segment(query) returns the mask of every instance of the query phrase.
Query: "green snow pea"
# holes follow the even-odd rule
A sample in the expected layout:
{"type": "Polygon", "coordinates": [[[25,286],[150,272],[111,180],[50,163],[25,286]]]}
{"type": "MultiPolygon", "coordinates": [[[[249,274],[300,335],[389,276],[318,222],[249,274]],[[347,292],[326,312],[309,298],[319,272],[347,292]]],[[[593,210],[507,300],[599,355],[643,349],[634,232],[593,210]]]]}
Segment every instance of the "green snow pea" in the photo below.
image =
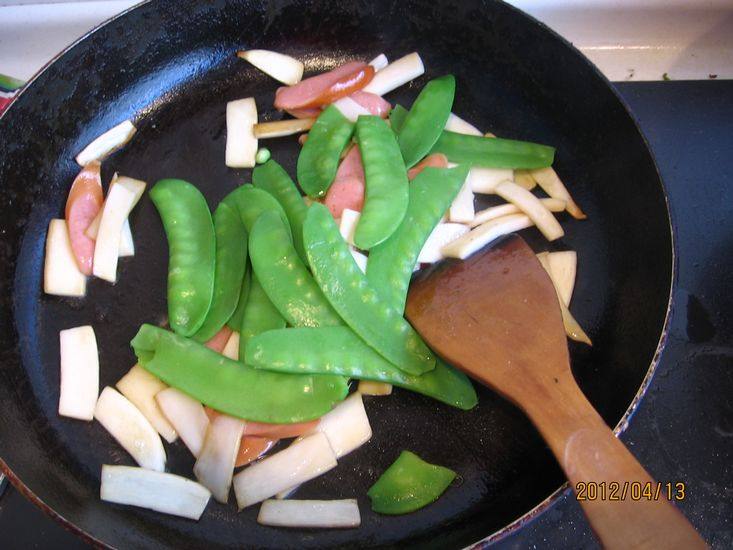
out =
{"type": "Polygon", "coordinates": [[[373,511],[383,514],[396,515],[413,512],[437,500],[448,487],[456,477],[456,473],[448,468],[427,463],[410,451],[402,451],[399,457],[380,477],[367,493],[371,501],[373,511]]]}
{"type": "Polygon", "coordinates": [[[279,372],[298,374],[338,374],[351,378],[386,382],[431,397],[449,405],[466,410],[476,406],[477,397],[472,384],[466,376],[438,359],[434,370],[419,376],[408,376],[377,353],[362,340],[348,327],[324,327],[320,328],[288,328],[265,332],[251,339],[246,350],[245,363],[255,368],[279,372]]]}
{"type": "Polygon", "coordinates": [[[272,210],[276,211],[281,218],[285,223],[287,227],[288,238],[291,239],[291,232],[287,217],[283,208],[275,197],[266,191],[255,187],[250,184],[244,184],[227,195],[222,201],[237,209],[247,232],[251,234],[252,226],[262,213],[272,210]]]}
{"type": "Polygon", "coordinates": [[[320,114],[310,131],[297,161],[297,179],[304,192],[311,197],[320,197],[324,195],[334,180],[342,152],[349,143],[354,129],[354,124],[344,117],[336,106],[331,105],[320,114]]]}
{"type": "Polygon", "coordinates": [[[201,327],[204,322],[212,302],[215,274],[216,241],[211,215],[205,199],[198,189],[190,183],[177,179],[164,179],[157,182],[150,192],[150,196],[161,217],[169,245],[168,287],[167,291],[169,323],[175,332],[184,336],[191,336],[201,327]]]}
{"type": "Polygon", "coordinates": [[[271,423],[292,423],[305,421],[320,417],[346,396],[348,389],[347,381],[341,376],[311,375],[294,375],[275,373],[254,369],[208,349],[204,345],[155,326],[144,324],[131,343],[141,366],[165,382],[205,404],[226,414],[252,421],[271,423]]]}
{"type": "Polygon", "coordinates": [[[535,169],[551,166],[554,160],[555,148],[548,146],[529,142],[462,134],[444,130],[430,152],[444,153],[449,161],[460,164],[494,168],[529,169],[535,169]]]}
{"type": "Polygon", "coordinates": [[[286,324],[286,321],[272,303],[263,289],[255,275],[253,274],[248,300],[244,310],[242,323],[240,328],[239,353],[239,358],[244,358],[248,343],[252,337],[266,331],[284,328],[286,324]]]}
{"type": "Polygon", "coordinates": [[[308,208],[296,186],[286,171],[274,160],[270,160],[255,168],[252,176],[254,186],[268,192],[277,199],[283,208],[289,221],[295,247],[303,262],[307,261],[302,238],[302,226],[308,208]]]}
{"type": "Polygon", "coordinates": [[[409,185],[409,201],[406,215],[397,229],[387,240],[371,249],[366,274],[371,286],[380,289],[383,299],[397,310],[403,313],[410,280],[419,255],[425,242],[459,191],[468,173],[468,167],[459,166],[452,169],[426,168],[409,185]]]}
{"type": "Polygon", "coordinates": [[[361,154],[365,177],[365,201],[354,236],[354,245],[363,250],[368,250],[388,238],[400,224],[406,212],[408,201],[408,181],[405,166],[395,136],[385,121],[378,116],[358,116],[356,127],[356,137],[361,154]]]}
{"type": "Polygon", "coordinates": [[[404,123],[406,117],[409,111],[400,104],[396,104],[394,108],[390,111],[389,119],[391,124],[391,128],[395,134],[399,134],[400,131],[404,123]]]}
{"type": "Polygon", "coordinates": [[[285,225],[277,215],[269,212],[262,215],[255,224],[250,235],[250,256],[253,268],[262,287],[284,318],[293,326],[331,326],[343,324],[341,319],[325,297],[305,265],[300,259],[292,243],[289,241],[285,225]]]}
{"type": "Polygon", "coordinates": [[[451,112],[455,90],[455,78],[451,74],[429,81],[420,93],[406,116],[399,130],[398,140],[405,164],[409,168],[426,156],[440,136],[451,112]]]}
{"type": "Polygon", "coordinates": [[[232,315],[237,305],[242,288],[243,280],[247,263],[247,253],[248,237],[238,212],[225,203],[220,203],[213,216],[214,227],[216,238],[216,259],[213,298],[209,311],[203,324],[192,337],[198,341],[205,342],[214,336],[225,324],[232,315]]]}
{"type": "Polygon", "coordinates": [[[408,374],[419,375],[435,368],[435,358],[418,334],[399,312],[381,298],[377,289],[371,288],[366,278],[355,262],[328,209],[322,204],[314,203],[309,209],[304,226],[304,240],[312,272],[322,291],[341,318],[369,345],[381,355],[408,374]]]}
{"type": "Polygon", "coordinates": [[[227,322],[227,326],[233,330],[238,331],[241,329],[244,312],[248,299],[251,283],[251,266],[249,261],[247,261],[241,289],[236,307],[230,318],[227,322]]]}

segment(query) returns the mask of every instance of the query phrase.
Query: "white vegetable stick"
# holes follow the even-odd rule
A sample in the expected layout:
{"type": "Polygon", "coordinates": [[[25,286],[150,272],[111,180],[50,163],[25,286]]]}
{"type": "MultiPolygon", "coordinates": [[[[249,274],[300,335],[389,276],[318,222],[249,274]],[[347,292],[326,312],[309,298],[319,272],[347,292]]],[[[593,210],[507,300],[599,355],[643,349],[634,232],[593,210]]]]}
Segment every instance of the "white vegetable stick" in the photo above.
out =
{"type": "Polygon", "coordinates": [[[170,423],[159,407],[154,397],[161,391],[169,387],[142,367],[136,364],[117,382],[116,387],[129,401],[135,405],[162,437],[170,443],[174,442],[178,436],[176,430],[170,423]]]}
{"type": "Polygon", "coordinates": [[[303,483],[328,471],[337,466],[336,457],[325,434],[315,433],[293,443],[287,448],[247,467],[241,472],[234,476],[233,484],[239,510],[273,496],[279,492],[303,483]]]}
{"type": "Polygon", "coordinates": [[[465,181],[449,208],[448,214],[449,222],[468,223],[475,217],[474,195],[471,189],[470,176],[473,167],[469,172],[465,181]]]}
{"type": "Polygon", "coordinates": [[[101,475],[100,499],[104,501],[141,507],[164,513],[196,520],[200,518],[210,498],[210,493],[206,488],[195,482],[177,475],[157,472],[135,467],[103,465],[101,475]]]}
{"type": "Polygon", "coordinates": [[[485,223],[475,228],[463,236],[443,247],[442,252],[443,256],[464,259],[472,254],[490,242],[503,235],[529,227],[534,224],[529,217],[524,214],[513,214],[495,219],[485,223]]]}
{"type": "Polygon", "coordinates": [[[227,102],[226,113],[227,135],[225,161],[226,166],[234,168],[250,168],[255,166],[255,158],[258,147],[258,141],[254,134],[253,127],[257,122],[257,108],[253,97],[227,102]]]}
{"type": "Polygon", "coordinates": [[[513,181],[514,177],[514,171],[510,169],[491,168],[474,166],[470,169],[468,177],[471,189],[474,193],[487,194],[491,194],[495,193],[496,186],[503,182],[509,181],[513,181]]]}
{"type": "Polygon", "coordinates": [[[94,331],[91,326],[81,326],[60,331],[59,335],[60,345],[60,382],[59,415],[89,421],[93,420],[95,408],[99,391],[99,363],[97,345],[94,331]]]}
{"type": "Polygon", "coordinates": [[[371,113],[365,108],[357,103],[352,99],[347,96],[337,100],[333,104],[341,113],[347,119],[352,122],[356,122],[358,117],[361,115],[370,115],[371,113]]]}
{"type": "Polygon", "coordinates": [[[369,62],[369,66],[370,65],[374,67],[375,71],[379,71],[385,68],[389,63],[388,59],[383,52],[369,62]]]}
{"type": "Polygon", "coordinates": [[[171,424],[176,430],[181,439],[195,457],[199,456],[205,437],[209,421],[202,404],[184,393],[174,388],[167,388],[158,393],[155,398],[161,410],[171,424]]]}
{"type": "Polygon", "coordinates": [[[271,122],[258,123],[253,125],[253,133],[256,138],[263,139],[280,137],[292,135],[309,130],[315,122],[315,118],[303,118],[301,119],[289,119],[271,122]]]}
{"type": "Polygon", "coordinates": [[[136,128],[130,120],[126,120],[104,133],[95,139],[82,150],[76,157],[76,162],[83,167],[95,160],[102,161],[113,152],[125,145],[132,137],[136,133],[136,128]]]}
{"type": "Polygon", "coordinates": [[[368,260],[367,256],[362,253],[354,248],[350,246],[350,251],[357,265],[362,272],[362,273],[366,273],[367,264],[368,260]]]}
{"type": "Polygon", "coordinates": [[[389,395],[392,393],[393,386],[388,383],[365,380],[360,380],[358,386],[358,392],[364,395],[380,396],[389,395]]]}
{"type": "Polygon", "coordinates": [[[537,186],[537,182],[531,174],[529,170],[519,169],[514,171],[514,182],[528,190],[532,190],[537,186]]]}
{"type": "Polygon", "coordinates": [[[547,259],[551,274],[554,282],[556,282],[556,287],[565,305],[569,306],[572,296],[576,277],[577,265],[577,253],[571,250],[548,253],[547,259]]]}
{"type": "Polygon", "coordinates": [[[358,505],[356,499],[346,499],[342,500],[267,500],[262,503],[257,520],[259,524],[281,527],[317,528],[348,528],[359,527],[361,520],[358,505]]]}
{"type": "Polygon", "coordinates": [[[445,125],[444,129],[452,132],[470,135],[476,135],[481,136],[482,132],[473,125],[451,112],[445,125]]]}
{"type": "Polygon", "coordinates": [[[93,269],[93,275],[113,283],[116,282],[118,260],[122,229],[125,221],[145,190],[146,182],[122,176],[117,181],[115,185],[111,187],[104,204],[102,217],[100,223],[95,245],[93,269]]]}
{"type": "Polygon", "coordinates": [[[563,236],[564,232],[561,226],[555,217],[543,204],[540,200],[529,191],[512,182],[504,182],[496,187],[496,194],[520,208],[529,217],[548,240],[553,241],[563,236]]]}
{"type": "Polygon", "coordinates": [[[54,295],[80,297],[84,296],[86,291],[86,278],[79,269],[72,250],[67,225],[64,219],[52,219],[49,224],[46,240],[44,267],[44,293],[54,295]]]}
{"type": "Polygon", "coordinates": [[[573,199],[565,186],[553,168],[548,167],[546,168],[531,170],[529,172],[541,188],[551,197],[560,199],[566,201],[566,209],[570,215],[577,219],[584,219],[587,217],[573,199]]]}
{"type": "Polygon", "coordinates": [[[135,251],[134,242],[129,222],[129,218],[126,218],[123,223],[120,238],[119,257],[131,257],[135,255],[135,251]]]}
{"type": "Polygon", "coordinates": [[[158,471],[164,471],[166,458],[165,452],[159,435],[145,417],[133,404],[117,391],[108,386],[102,390],[96,405],[94,416],[103,426],[137,462],[141,467],[158,471]]]}
{"type": "Polygon", "coordinates": [[[267,50],[256,50],[241,51],[237,52],[237,56],[246,60],[265,73],[277,80],[287,85],[293,85],[298,83],[302,78],[304,70],[304,64],[290,56],[276,52],[267,50]]]}
{"type": "Polygon", "coordinates": [[[300,487],[302,485],[296,485],[296,486],[286,489],[277,493],[275,496],[276,499],[284,499],[288,498],[294,494],[300,487]]]}
{"type": "Polygon", "coordinates": [[[341,216],[339,226],[339,230],[343,238],[349,245],[354,246],[354,236],[360,217],[360,212],[349,209],[344,209],[341,216]]]}
{"type": "Polygon", "coordinates": [[[245,423],[240,419],[224,415],[219,415],[209,424],[203,446],[193,469],[194,474],[200,483],[209,489],[216,500],[226,504],[231,486],[234,467],[245,423]]]}
{"type": "MultiPolygon", "coordinates": [[[[469,224],[471,228],[482,224],[486,222],[503,216],[522,212],[520,208],[514,204],[510,203],[506,203],[488,208],[477,213],[474,218],[469,224]]],[[[565,210],[565,202],[559,199],[549,198],[543,198],[539,201],[551,212],[560,212],[565,210]]]]}
{"type": "Polygon", "coordinates": [[[236,361],[239,359],[239,351],[240,333],[237,331],[233,331],[224,347],[221,354],[227,357],[236,361]]]}
{"type": "Polygon", "coordinates": [[[340,458],[366,443],[371,437],[372,431],[363,403],[362,397],[359,392],[355,392],[329,412],[324,415],[314,430],[325,434],[337,458],[340,458]]]}
{"type": "Polygon", "coordinates": [[[417,259],[417,263],[434,263],[444,258],[441,251],[444,246],[469,232],[469,228],[465,225],[457,223],[439,223],[433,230],[426,241],[417,259]]]}
{"type": "Polygon", "coordinates": [[[425,72],[424,66],[422,60],[417,52],[413,52],[391,63],[377,72],[373,78],[363,91],[373,93],[381,96],[399,87],[413,79],[421,75],[425,72]]]}

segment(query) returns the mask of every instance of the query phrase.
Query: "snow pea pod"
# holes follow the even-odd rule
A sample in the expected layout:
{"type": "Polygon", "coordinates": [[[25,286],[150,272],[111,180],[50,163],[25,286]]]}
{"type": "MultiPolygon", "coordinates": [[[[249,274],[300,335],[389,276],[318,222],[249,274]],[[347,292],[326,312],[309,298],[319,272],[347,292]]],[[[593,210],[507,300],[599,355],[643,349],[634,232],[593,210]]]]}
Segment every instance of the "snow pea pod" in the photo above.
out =
{"type": "Polygon", "coordinates": [[[204,322],[212,302],[215,274],[216,241],[211,215],[205,199],[198,189],[188,182],[177,179],[165,179],[157,182],[150,192],[150,196],[161,217],[169,245],[169,259],[167,291],[169,323],[175,332],[184,336],[192,336],[204,322]]]}
{"type": "Polygon", "coordinates": [[[372,380],[389,383],[426,395],[449,405],[466,410],[473,408],[477,402],[477,396],[472,384],[465,375],[438,359],[434,370],[419,376],[409,376],[386,360],[365,343],[349,327],[324,327],[320,328],[288,328],[265,332],[251,339],[246,352],[245,364],[255,368],[294,374],[337,374],[357,379],[372,380]]]}
{"type": "Polygon", "coordinates": [[[362,158],[365,177],[365,203],[354,236],[354,245],[363,250],[368,250],[387,239],[396,229],[404,218],[408,202],[408,181],[405,167],[396,138],[385,121],[376,116],[359,116],[356,125],[356,137],[362,158]]]}
{"type": "Polygon", "coordinates": [[[235,309],[230,318],[227,322],[227,326],[233,330],[238,331],[241,329],[244,312],[248,299],[251,283],[251,266],[249,261],[247,261],[247,266],[245,269],[245,273],[242,281],[242,285],[238,301],[235,309]]]}
{"type": "Polygon", "coordinates": [[[196,340],[202,342],[209,340],[223,327],[236,308],[242,288],[247,262],[247,253],[248,239],[247,234],[238,212],[225,203],[220,203],[214,213],[213,220],[216,239],[216,254],[213,299],[204,323],[192,337],[196,340]]]}
{"type": "Polygon", "coordinates": [[[256,275],[252,275],[251,285],[247,303],[243,315],[242,323],[240,328],[239,353],[239,358],[244,358],[248,343],[253,336],[269,330],[285,328],[286,321],[272,303],[260,284],[256,275]]]}
{"type": "Polygon", "coordinates": [[[432,148],[431,152],[439,152],[445,154],[451,162],[491,168],[534,169],[542,168],[551,166],[554,160],[555,148],[545,145],[521,141],[498,138],[489,138],[480,136],[463,134],[447,131],[443,131],[439,138],[432,148]]]}
{"type": "Polygon", "coordinates": [[[381,355],[408,374],[419,375],[435,368],[435,357],[409,323],[392,307],[380,298],[379,289],[371,288],[365,276],[358,267],[327,208],[315,202],[309,209],[304,226],[304,240],[312,272],[322,291],[341,318],[369,345],[381,355]]]}
{"type": "Polygon", "coordinates": [[[400,131],[404,123],[404,121],[409,111],[400,104],[396,104],[390,113],[389,118],[391,124],[391,128],[395,134],[399,134],[400,131]]]}
{"type": "Polygon", "coordinates": [[[446,75],[430,81],[423,88],[407,114],[399,130],[398,140],[406,167],[410,168],[423,158],[429,152],[440,136],[451,112],[455,91],[455,78],[451,75],[446,75]]]}
{"type": "Polygon", "coordinates": [[[306,421],[320,417],[346,396],[348,389],[347,381],[341,376],[281,374],[254,369],[208,349],[204,345],[155,326],[145,324],[141,328],[131,343],[141,366],[165,382],[220,412],[251,421],[270,423],[293,423],[306,421]]]}
{"type": "Polygon", "coordinates": [[[253,269],[262,287],[284,318],[293,326],[333,326],[342,324],[342,320],[325,297],[305,265],[298,256],[293,245],[288,239],[285,225],[277,215],[270,212],[263,214],[254,225],[250,237],[250,255],[253,269]]]}
{"type": "Polygon", "coordinates": [[[406,215],[397,229],[387,240],[373,248],[370,252],[366,274],[371,286],[380,290],[383,299],[398,311],[403,313],[410,280],[420,252],[425,242],[459,191],[468,173],[468,167],[459,166],[452,169],[426,168],[409,185],[409,201],[406,215]]]}
{"type": "Polygon", "coordinates": [[[291,239],[291,232],[287,217],[283,208],[275,197],[263,189],[258,189],[250,184],[246,184],[239,187],[227,195],[222,201],[237,209],[247,232],[251,233],[252,227],[261,214],[267,211],[273,210],[277,212],[281,219],[285,222],[289,239],[291,239]]]}
{"type": "Polygon", "coordinates": [[[293,237],[293,242],[299,255],[303,261],[307,261],[302,238],[302,227],[307,211],[307,207],[295,184],[285,170],[274,160],[270,160],[255,168],[252,176],[254,186],[268,192],[279,201],[284,210],[289,222],[293,237]]]}
{"type": "Polygon", "coordinates": [[[331,105],[320,114],[310,131],[297,161],[297,179],[304,192],[312,198],[324,196],[334,179],[342,152],[349,143],[354,129],[354,124],[344,117],[336,106],[331,105]]]}

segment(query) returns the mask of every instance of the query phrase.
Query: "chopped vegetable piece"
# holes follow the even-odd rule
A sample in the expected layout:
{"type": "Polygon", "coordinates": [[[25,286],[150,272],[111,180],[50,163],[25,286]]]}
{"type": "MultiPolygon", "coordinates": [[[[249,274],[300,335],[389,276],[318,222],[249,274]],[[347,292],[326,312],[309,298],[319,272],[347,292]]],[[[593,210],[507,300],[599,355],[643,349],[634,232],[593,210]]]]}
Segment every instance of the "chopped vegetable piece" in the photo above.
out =
{"type": "Polygon", "coordinates": [[[524,214],[512,214],[491,220],[476,227],[466,234],[452,242],[444,246],[441,252],[444,256],[462,259],[466,258],[490,242],[501,236],[532,226],[533,223],[529,217],[524,214]]]}
{"type": "Polygon", "coordinates": [[[409,202],[407,212],[399,227],[390,238],[380,245],[371,250],[367,267],[367,279],[372,287],[379,290],[383,299],[400,313],[403,311],[410,279],[420,253],[428,237],[455,196],[466,176],[467,168],[458,167],[450,169],[427,168],[416,177],[409,187],[409,202]]]}
{"type": "Polygon", "coordinates": [[[126,120],[99,136],[83,149],[76,157],[76,162],[83,167],[94,161],[101,161],[130,141],[137,130],[130,120],[126,120]]]}
{"type": "Polygon", "coordinates": [[[529,170],[514,170],[514,182],[528,190],[531,190],[538,185],[536,181],[529,170]]]}
{"type": "Polygon", "coordinates": [[[369,65],[373,66],[377,72],[379,71],[387,66],[389,63],[388,59],[383,52],[369,62],[369,65]]]}
{"type": "Polygon", "coordinates": [[[262,437],[248,436],[244,436],[241,440],[235,463],[235,468],[241,467],[246,465],[261,457],[277,443],[278,441],[262,437]]]}
{"type": "Polygon", "coordinates": [[[290,119],[272,122],[259,123],[254,125],[253,130],[255,137],[259,139],[263,139],[280,137],[292,135],[309,130],[315,122],[316,118],[303,118],[299,119],[290,119]]]}
{"type": "MultiPolygon", "coordinates": [[[[295,85],[287,87],[281,87],[276,91],[274,105],[279,110],[295,111],[315,108],[330,101],[325,101],[330,95],[331,88],[344,89],[344,83],[348,83],[355,74],[367,67],[365,63],[354,60],[332,70],[306,79],[295,85]]],[[[359,79],[355,84],[361,84],[363,80],[359,79]]],[[[345,95],[351,92],[347,89],[345,95]]],[[[367,83],[365,81],[360,87],[367,83]]],[[[353,89],[360,89],[358,86],[353,89]]]]}
{"type": "Polygon", "coordinates": [[[183,336],[190,336],[196,333],[204,323],[212,302],[215,281],[216,239],[211,215],[206,200],[197,188],[189,183],[178,179],[165,179],[157,182],[150,192],[150,196],[161,217],[168,241],[169,249],[168,285],[167,289],[169,322],[172,329],[183,336]]]}
{"type": "Polygon", "coordinates": [[[433,230],[423,246],[417,259],[417,263],[434,263],[443,259],[442,248],[447,244],[454,241],[468,232],[469,228],[463,224],[453,223],[439,223],[433,230]]]}
{"type": "Polygon", "coordinates": [[[257,49],[237,52],[238,57],[246,60],[253,65],[273,78],[287,85],[294,85],[301,81],[304,69],[303,63],[290,56],[280,53],[267,50],[257,49]]]}
{"type": "Polygon", "coordinates": [[[398,135],[402,127],[409,111],[401,105],[397,104],[391,112],[389,118],[392,130],[398,135]]]}
{"type": "Polygon", "coordinates": [[[117,389],[139,410],[162,437],[170,443],[174,442],[178,436],[177,432],[164,415],[156,402],[155,397],[159,392],[166,390],[168,386],[138,365],[134,365],[116,384],[117,389]]]}
{"type": "Polygon", "coordinates": [[[354,124],[348,121],[334,105],[325,109],[318,118],[309,133],[308,139],[304,144],[297,162],[297,179],[301,187],[306,194],[314,198],[324,196],[335,177],[341,153],[349,143],[354,129],[354,124]]]}
{"type": "Polygon", "coordinates": [[[362,273],[366,273],[368,260],[367,256],[363,254],[357,250],[351,247],[350,251],[353,258],[362,273]]]}
{"type": "Polygon", "coordinates": [[[283,439],[296,437],[313,432],[320,420],[312,420],[312,421],[288,424],[276,424],[252,422],[246,422],[243,434],[246,436],[253,436],[264,437],[272,439],[283,439]]]}
{"type": "Polygon", "coordinates": [[[531,170],[530,173],[539,186],[551,197],[560,199],[566,201],[566,209],[570,215],[577,219],[587,219],[586,215],[574,201],[563,183],[553,168],[549,167],[542,169],[531,170]]]}
{"type": "Polygon", "coordinates": [[[369,490],[367,494],[371,500],[373,511],[383,514],[395,515],[413,512],[424,507],[438,499],[456,477],[456,473],[448,468],[427,463],[410,451],[402,451],[397,460],[386,470],[369,490]]]}
{"type": "Polygon", "coordinates": [[[251,285],[251,265],[248,260],[243,279],[238,301],[235,309],[230,318],[226,323],[228,327],[237,332],[241,329],[244,312],[248,299],[251,285]]]}
{"type": "Polygon", "coordinates": [[[408,179],[412,180],[427,167],[442,168],[448,168],[448,161],[446,156],[440,153],[435,153],[427,156],[408,171],[408,179]]]}
{"type": "Polygon", "coordinates": [[[451,75],[446,75],[428,82],[417,97],[401,126],[398,137],[399,144],[405,164],[409,168],[413,166],[421,159],[426,156],[441,135],[452,108],[455,91],[455,78],[451,75]]]}
{"type": "MultiPolygon", "coordinates": [[[[494,219],[511,214],[523,213],[517,205],[510,203],[490,207],[477,213],[474,218],[468,225],[474,227],[494,219]]],[[[547,198],[540,199],[540,201],[545,208],[552,212],[560,212],[565,210],[565,202],[559,199],[547,198]]]]}
{"type": "Polygon", "coordinates": [[[364,395],[380,396],[391,395],[393,387],[391,384],[366,380],[361,380],[358,385],[358,392],[364,395]]]}
{"type": "Polygon", "coordinates": [[[550,252],[547,256],[547,261],[550,268],[551,277],[556,284],[556,287],[565,305],[569,306],[572,296],[575,282],[577,267],[577,252],[570,250],[568,251],[550,252]]]}
{"type": "Polygon", "coordinates": [[[199,457],[209,423],[208,418],[201,403],[175,388],[167,388],[158,393],[155,398],[164,415],[176,430],[181,439],[195,457],[199,457]]]}
{"type": "Polygon", "coordinates": [[[84,167],[73,182],[66,203],[65,214],[71,246],[79,269],[85,275],[92,275],[93,258],[95,245],[94,240],[88,237],[85,232],[102,208],[103,202],[103,195],[100,176],[101,164],[97,161],[93,161],[84,167]]]}
{"type": "Polygon", "coordinates": [[[227,138],[226,142],[225,161],[226,166],[233,168],[250,168],[255,166],[255,158],[258,147],[258,141],[254,134],[254,126],[257,122],[257,108],[253,97],[228,102],[226,109],[227,138]]]}
{"type": "Polygon", "coordinates": [[[237,331],[232,331],[232,332],[224,348],[221,353],[225,356],[235,361],[239,360],[239,349],[240,333],[237,331]]]}
{"type": "Polygon", "coordinates": [[[304,373],[337,374],[359,379],[386,382],[431,397],[449,405],[466,410],[470,409],[477,404],[476,393],[469,379],[462,373],[437,360],[435,369],[420,376],[408,376],[377,353],[347,327],[325,327],[321,328],[288,328],[261,334],[251,340],[247,353],[246,362],[254,368],[298,374],[304,373]]]}
{"type": "Polygon", "coordinates": [[[445,130],[462,134],[473,135],[483,135],[480,130],[470,123],[451,112],[446,121],[444,128],[445,130]]]}
{"type": "Polygon", "coordinates": [[[257,164],[263,164],[268,161],[271,157],[271,153],[269,149],[265,148],[261,148],[257,151],[255,159],[257,164]]]}
{"type": "Polygon", "coordinates": [[[156,431],[145,417],[133,404],[117,391],[108,386],[103,389],[96,404],[94,416],[102,425],[135,460],[141,467],[162,472],[165,468],[166,456],[160,437],[156,431]]]}
{"type": "Polygon", "coordinates": [[[225,415],[219,415],[209,424],[201,451],[193,468],[194,475],[202,485],[209,489],[216,500],[226,504],[228,497],[244,424],[242,420],[225,415]]]}
{"type": "Polygon", "coordinates": [[[271,330],[285,327],[286,323],[285,319],[274,305],[263,289],[257,276],[253,273],[248,301],[246,306],[244,312],[238,345],[238,356],[244,358],[246,348],[250,339],[258,334],[271,330]]]}
{"type": "MultiPolygon", "coordinates": [[[[121,232],[119,250],[119,257],[125,257],[134,256],[135,252],[134,244],[130,224],[129,217],[124,220],[121,232]]],[[[85,234],[89,239],[96,240],[103,211],[103,205],[86,229],[85,234]]],[[[110,181],[108,193],[120,178],[116,172],[110,181]]]]}
{"type": "Polygon", "coordinates": [[[340,500],[267,500],[262,503],[257,520],[259,524],[281,527],[316,528],[350,528],[359,527],[361,520],[358,505],[356,499],[340,500]]]}
{"type": "Polygon", "coordinates": [[[60,382],[59,415],[89,421],[93,420],[95,408],[99,391],[99,363],[96,339],[92,326],[81,326],[60,331],[59,335],[60,345],[60,382]]]}
{"type": "MultiPolygon", "coordinates": [[[[461,223],[468,223],[475,217],[474,196],[469,179],[469,171],[453,201],[448,210],[448,220],[452,222],[461,223]]],[[[452,166],[456,166],[454,163],[452,166]]]]}
{"type": "Polygon", "coordinates": [[[333,307],[349,326],[371,346],[387,359],[409,374],[422,374],[433,369],[435,365],[435,358],[418,334],[392,305],[381,298],[379,293],[385,290],[371,288],[366,277],[359,269],[350,253],[348,246],[343,240],[327,208],[319,204],[313,204],[309,209],[304,226],[304,240],[312,272],[322,291],[333,307]]]}
{"type": "Polygon", "coordinates": [[[365,190],[365,178],[360,151],[357,145],[354,145],[340,163],[335,178],[326,195],[324,202],[335,218],[340,218],[345,208],[359,212],[363,209],[365,190]]]}
{"type": "Polygon", "coordinates": [[[137,467],[102,465],[100,497],[103,501],[136,506],[164,513],[196,520],[200,518],[210,498],[210,492],[203,486],[193,481],[173,474],[156,472],[137,467]]]}
{"type": "Polygon", "coordinates": [[[371,81],[364,89],[364,91],[376,94],[382,96],[389,92],[418,77],[425,72],[424,66],[422,60],[417,52],[413,52],[389,64],[385,67],[379,70],[371,81]]]}
{"type": "Polygon", "coordinates": [[[555,149],[549,146],[528,142],[468,135],[447,131],[443,131],[433,147],[431,152],[443,152],[451,162],[494,168],[540,168],[549,166],[553,163],[555,149]]]}
{"type": "Polygon", "coordinates": [[[363,403],[361,393],[355,392],[332,410],[322,417],[315,430],[325,434],[332,449],[337,459],[342,457],[365,444],[372,437],[372,431],[363,403]]]}
{"type": "Polygon", "coordinates": [[[179,389],[199,401],[225,414],[258,422],[279,423],[289,423],[305,421],[320,417],[345,397],[348,390],[347,382],[339,376],[288,375],[261,371],[231,360],[193,341],[152,325],[143,325],[131,343],[141,365],[168,384],[179,389]]]}
{"type": "Polygon", "coordinates": [[[80,271],[72,250],[66,223],[64,219],[52,219],[49,224],[46,240],[44,268],[44,293],[63,296],[81,297],[85,295],[86,289],[86,277],[80,271]]]}
{"type": "Polygon", "coordinates": [[[353,123],[357,121],[358,117],[362,115],[367,115],[371,114],[369,110],[362,106],[349,96],[346,96],[334,102],[333,104],[341,113],[346,119],[353,123]]]}
{"type": "Polygon", "coordinates": [[[504,199],[519,207],[534,223],[537,227],[550,242],[563,236],[564,232],[559,223],[550,211],[544,206],[542,202],[529,191],[512,182],[504,182],[496,187],[496,193],[504,199]]]}
{"type": "Polygon", "coordinates": [[[312,479],[330,470],[336,466],[336,458],[327,438],[323,433],[315,433],[292,444],[287,448],[246,468],[241,472],[234,476],[234,489],[238,505],[240,510],[246,507],[269,498],[281,491],[312,479]]]}
{"type": "Polygon", "coordinates": [[[346,242],[352,246],[354,246],[354,236],[360,217],[360,213],[350,209],[344,209],[341,216],[339,226],[339,231],[346,242]]]}

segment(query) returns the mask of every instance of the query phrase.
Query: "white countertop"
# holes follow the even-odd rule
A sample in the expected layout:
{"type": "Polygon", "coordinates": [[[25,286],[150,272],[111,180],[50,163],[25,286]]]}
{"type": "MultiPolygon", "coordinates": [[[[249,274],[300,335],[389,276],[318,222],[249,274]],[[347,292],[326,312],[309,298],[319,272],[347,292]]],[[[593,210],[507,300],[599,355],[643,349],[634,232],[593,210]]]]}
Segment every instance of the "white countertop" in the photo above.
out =
{"type": "MultiPolygon", "coordinates": [[[[596,64],[613,81],[634,80],[733,78],[733,0],[510,0],[511,3],[542,21],[568,39],[596,64]]],[[[69,44],[103,21],[136,4],[137,0],[50,1],[26,0],[0,0],[0,73],[27,80],[50,59],[69,44]]]]}

